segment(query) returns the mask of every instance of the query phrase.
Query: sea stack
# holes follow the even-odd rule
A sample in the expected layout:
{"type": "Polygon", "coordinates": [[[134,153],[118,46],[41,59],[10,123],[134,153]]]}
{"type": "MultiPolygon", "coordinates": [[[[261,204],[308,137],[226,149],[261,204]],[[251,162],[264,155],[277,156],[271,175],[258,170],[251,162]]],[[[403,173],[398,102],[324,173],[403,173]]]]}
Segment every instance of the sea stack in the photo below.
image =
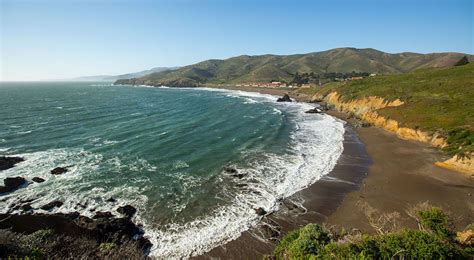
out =
{"type": "Polygon", "coordinates": [[[284,96],[280,98],[277,99],[277,102],[292,102],[292,101],[288,94],[284,94],[284,96]]]}

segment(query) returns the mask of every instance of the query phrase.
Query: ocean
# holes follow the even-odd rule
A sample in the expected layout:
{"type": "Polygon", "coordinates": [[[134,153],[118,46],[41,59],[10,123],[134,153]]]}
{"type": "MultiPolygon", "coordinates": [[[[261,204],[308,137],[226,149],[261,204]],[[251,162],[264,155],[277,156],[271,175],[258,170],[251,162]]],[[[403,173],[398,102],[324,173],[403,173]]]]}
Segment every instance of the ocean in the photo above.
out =
{"type": "Polygon", "coordinates": [[[160,88],[141,86],[118,86],[110,84],[83,82],[25,82],[10,83],[2,82],[0,86],[0,155],[25,157],[25,161],[8,170],[0,171],[0,178],[19,176],[27,178],[40,177],[47,181],[40,183],[32,182],[26,187],[0,197],[0,213],[7,213],[17,200],[31,200],[35,212],[69,212],[77,211],[86,216],[94,216],[97,211],[109,211],[118,216],[116,210],[119,206],[132,205],[138,210],[133,220],[142,225],[146,235],[153,244],[150,254],[157,257],[185,257],[199,255],[238,237],[241,233],[256,225],[261,218],[254,209],[262,208],[268,213],[279,209],[279,201],[310,185],[332,170],[343,149],[344,126],[342,122],[327,115],[305,113],[313,105],[305,103],[278,103],[275,96],[230,90],[198,88],[160,88]],[[54,200],[65,202],[62,206],[49,211],[38,208],[54,200]],[[61,175],[53,175],[49,172],[56,167],[68,167],[68,172],[61,175]],[[225,171],[226,167],[238,172],[225,171]]]}

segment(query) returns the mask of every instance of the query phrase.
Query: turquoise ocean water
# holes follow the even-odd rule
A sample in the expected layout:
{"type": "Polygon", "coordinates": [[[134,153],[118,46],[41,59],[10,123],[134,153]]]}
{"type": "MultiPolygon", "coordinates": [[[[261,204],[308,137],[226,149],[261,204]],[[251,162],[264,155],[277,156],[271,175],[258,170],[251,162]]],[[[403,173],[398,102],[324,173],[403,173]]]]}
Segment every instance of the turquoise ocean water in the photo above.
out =
{"type": "MultiPolygon", "coordinates": [[[[139,209],[134,221],[143,225],[146,234],[154,244],[151,255],[162,257],[180,257],[200,254],[237,237],[244,231],[257,224],[260,218],[253,209],[261,207],[270,212],[278,209],[278,200],[289,196],[313,183],[332,169],[342,151],[344,124],[329,116],[303,113],[312,105],[300,103],[276,103],[276,97],[252,93],[224,90],[155,88],[143,86],[115,86],[102,83],[40,82],[36,83],[0,83],[0,155],[18,155],[27,159],[13,168],[0,172],[0,179],[11,176],[22,176],[30,180],[37,176],[47,180],[42,183],[31,183],[27,187],[0,197],[0,212],[7,212],[15,201],[33,199],[33,209],[57,199],[65,204],[51,212],[66,212],[77,211],[92,217],[96,211],[115,211],[118,206],[129,204],[139,209]],[[51,175],[49,171],[58,166],[68,167],[69,171],[62,175],[51,175]],[[230,175],[222,169],[227,166],[237,169],[241,178],[230,175]],[[112,196],[117,202],[107,202],[112,196]]],[[[39,209],[34,212],[45,212],[39,209]]]]}

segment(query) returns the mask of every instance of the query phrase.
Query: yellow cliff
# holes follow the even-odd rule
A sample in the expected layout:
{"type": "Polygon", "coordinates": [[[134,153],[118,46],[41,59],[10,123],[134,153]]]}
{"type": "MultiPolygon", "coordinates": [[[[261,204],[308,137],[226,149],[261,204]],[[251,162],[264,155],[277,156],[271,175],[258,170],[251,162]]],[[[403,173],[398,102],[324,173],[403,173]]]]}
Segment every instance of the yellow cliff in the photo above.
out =
{"type": "MultiPolygon", "coordinates": [[[[440,135],[436,133],[431,133],[420,130],[400,126],[399,122],[384,117],[378,114],[376,110],[388,107],[395,107],[403,105],[405,103],[399,99],[389,102],[382,98],[374,96],[365,97],[361,99],[357,99],[345,102],[342,100],[337,92],[331,92],[323,98],[327,103],[333,105],[337,110],[353,114],[365,121],[395,134],[402,139],[423,142],[435,147],[442,148],[447,145],[446,140],[440,135]]],[[[474,157],[470,155],[463,157],[455,156],[443,162],[436,162],[435,165],[442,167],[464,173],[474,178],[474,157]]],[[[321,98],[321,96],[316,95],[312,98],[321,98]]]]}

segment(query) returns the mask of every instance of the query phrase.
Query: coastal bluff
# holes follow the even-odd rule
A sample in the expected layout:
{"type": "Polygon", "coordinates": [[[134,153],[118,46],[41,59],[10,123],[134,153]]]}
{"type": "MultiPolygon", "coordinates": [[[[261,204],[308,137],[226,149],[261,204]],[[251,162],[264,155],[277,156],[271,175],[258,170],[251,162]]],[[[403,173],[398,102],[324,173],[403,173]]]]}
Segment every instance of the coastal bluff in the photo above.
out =
{"type": "MultiPolygon", "coordinates": [[[[339,111],[351,114],[377,127],[384,129],[389,132],[396,134],[401,139],[417,141],[428,144],[434,147],[443,148],[447,146],[447,140],[441,133],[424,131],[419,129],[415,129],[403,126],[401,123],[393,119],[387,118],[377,113],[377,110],[389,107],[396,107],[405,104],[399,99],[389,101],[383,98],[375,96],[370,96],[362,98],[345,101],[341,98],[341,95],[336,92],[331,92],[323,97],[321,94],[316,94],[311,98],[314,100],[323,100],[339,111]]],[[[468,154],[464,156],[455,155],[451,158],[442,162],[435,162],[437,166],[460,172],[472,177],[474,176],[474,154],[468,154]]]]}

